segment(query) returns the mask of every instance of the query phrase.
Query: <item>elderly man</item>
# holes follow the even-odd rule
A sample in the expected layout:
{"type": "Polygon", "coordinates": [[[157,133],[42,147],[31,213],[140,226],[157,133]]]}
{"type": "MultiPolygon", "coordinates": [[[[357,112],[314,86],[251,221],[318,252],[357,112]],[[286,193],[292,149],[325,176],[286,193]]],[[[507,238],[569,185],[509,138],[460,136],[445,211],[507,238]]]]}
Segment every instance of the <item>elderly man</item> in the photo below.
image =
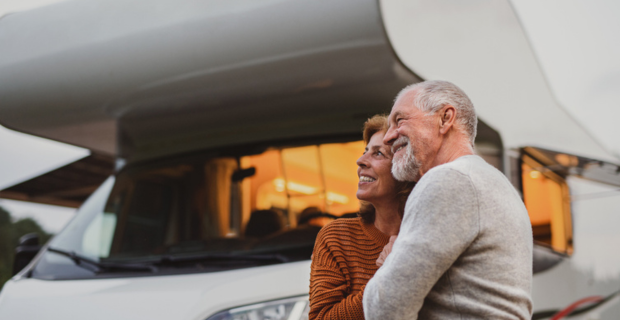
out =
{"type": "Polygon", "coordinates": [[[363,297],[364,314],[367,320],[402,319],[531,319],[532,241],[531,228],[527,212],[518,194],[503,174],[474,154],[473,145],[476,133],[477,118],[471,101],[462,90],[452,83],[444,81],[427,81],[407,87],[399,93],[389,117],[389,129],[384,138],[384,143],[390,145],[394,151],[392,173],[398,181],[419,181],[408,199],[399,235],[395,242],[385,247],[384,254],[389,254],[384,263],[367,285],[363,297]]]}

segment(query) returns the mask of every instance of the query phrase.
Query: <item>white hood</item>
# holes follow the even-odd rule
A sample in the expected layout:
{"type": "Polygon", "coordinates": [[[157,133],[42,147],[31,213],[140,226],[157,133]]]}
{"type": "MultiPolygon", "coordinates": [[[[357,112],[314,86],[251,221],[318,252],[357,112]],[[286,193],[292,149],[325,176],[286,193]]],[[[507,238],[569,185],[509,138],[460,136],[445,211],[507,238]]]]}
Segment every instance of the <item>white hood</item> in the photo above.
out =
{"type": "Polygon", "coordinates": [[[271,266],[250,268],[230,271],[199,274],[165,276],[86,280],[47,281],[35,279],[21,279],[7,282],[0,297],[0,319],[18,320],[23,319],[60,319],[64,320],[81,319],[113,319],[117,320],[156,319],[174,319],[203,320],[215,313],[230,308],[265,301],[307,294],[309,286],[310,265],[308,261],[271,266]]]}

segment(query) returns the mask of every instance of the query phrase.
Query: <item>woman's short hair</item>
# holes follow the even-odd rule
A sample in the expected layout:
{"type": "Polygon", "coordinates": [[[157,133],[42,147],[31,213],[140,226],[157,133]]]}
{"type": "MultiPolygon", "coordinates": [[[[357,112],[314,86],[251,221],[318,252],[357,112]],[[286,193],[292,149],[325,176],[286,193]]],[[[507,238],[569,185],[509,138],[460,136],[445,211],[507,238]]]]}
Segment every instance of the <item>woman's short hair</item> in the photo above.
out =
{"type": "MultiPolygon", "coordinates": [[[[368,144],[373,135],[381,132],[385,133],[388,129],[388,119],[387,115],[375,115],[367,120],[364,124],[363,131],[363,139],[366,145],[368,144]]],[[[403,216],[405,204],[409,195],[415,184],[415,182],[397,182],[397,191],[398,211],[401,217],[403,216]]],[[[360,210],[358,214],[365,223],[373,223],[375,220],[375,208],[371,203],[364,201],[360,201],[361,203],[360,210]]]]}

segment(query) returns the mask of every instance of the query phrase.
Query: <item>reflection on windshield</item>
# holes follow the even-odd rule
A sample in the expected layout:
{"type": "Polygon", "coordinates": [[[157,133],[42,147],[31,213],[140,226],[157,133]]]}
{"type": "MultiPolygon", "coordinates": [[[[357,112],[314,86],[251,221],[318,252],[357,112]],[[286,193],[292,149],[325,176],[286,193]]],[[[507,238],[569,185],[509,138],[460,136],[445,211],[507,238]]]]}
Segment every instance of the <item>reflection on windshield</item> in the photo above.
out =
{"type": "Polygon", "coordinates": [[[355,161],[364,148],[362,142],[354,142],[295,148],[269,150],[261,154],[249,156],[227,156],[194,159],[129,167],[107,181],[82,207],[73,221],[50,244],[57,256],[64,254],[67,258],[45,257],[35,274],[51,273],[54,265],[88,265],[91,272],[97,274],[111,266],[122,271],[123,265],[132,266],[145,264],[156,266],[159,273],[168,268],[207,268],[217,266],[219,270],[310,259],[316,236],[322,225],[343,214],[356,212],[359,205],[355,197],[357,178],[355,161]]]}

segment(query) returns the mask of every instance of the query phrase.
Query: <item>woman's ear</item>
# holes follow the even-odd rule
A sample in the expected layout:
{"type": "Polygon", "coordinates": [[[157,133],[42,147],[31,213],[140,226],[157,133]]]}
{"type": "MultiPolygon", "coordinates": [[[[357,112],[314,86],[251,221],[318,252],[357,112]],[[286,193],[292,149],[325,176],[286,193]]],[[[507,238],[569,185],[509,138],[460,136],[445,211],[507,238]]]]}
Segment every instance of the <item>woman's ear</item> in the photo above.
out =
{"type": "Polygon", "coordinates": [[[451,105],[446,105],[441,109],[440,114],[441,115],[440,122],[440,133],[445,135],[454,124],[456,117],[456,109],[451,105]]]}

